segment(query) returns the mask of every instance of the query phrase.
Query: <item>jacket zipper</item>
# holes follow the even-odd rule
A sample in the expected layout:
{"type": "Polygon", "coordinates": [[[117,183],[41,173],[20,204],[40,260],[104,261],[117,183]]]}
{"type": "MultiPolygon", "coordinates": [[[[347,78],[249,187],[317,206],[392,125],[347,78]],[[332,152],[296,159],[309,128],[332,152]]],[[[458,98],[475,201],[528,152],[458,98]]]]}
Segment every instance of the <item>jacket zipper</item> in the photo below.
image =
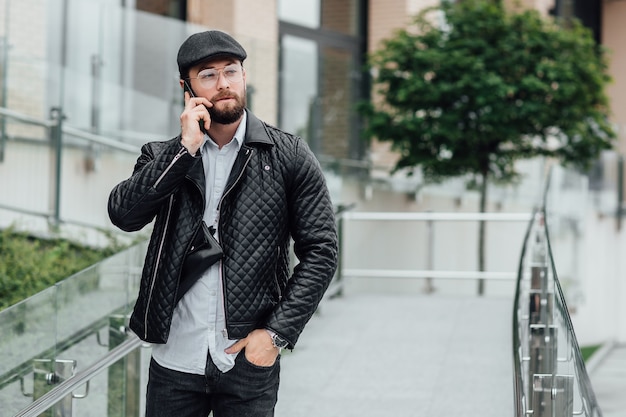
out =
{"type": "MultiPolygon", "coordinates": [[[[279,302],[282,297],[282,291],[279,283],[278,274],[277,268],[275,268],[274,278],[274,282],[276,286],[278,296],[278,300],[279,302]]],[[[281,247],[277,247],[277,261],[279,264],[282,260],[281,256],[282,252],[281,247]]],[[[278,269],[282,268],[283,265],[278,265],[278,269]]]]}
{"type": "MultiPolygon", "coordinates": [[[[202,226],[203,219],[201,217],[200,221],[196,227],[191,243],[191,248],[189,249],[185,252],[185,256],[191,251],[194,249],[193,243],[202,226]]],[[[196,187],[201,195],[204,195],[199,185],[194,181],[193,182],[193,183],[196,187]]],[[[203,203],[202,206],[204,211],[204,207],[206,207],[206,198],[202,198],[203,203]]],[[[182,272],[182,268],[180,272],[179,270],[179,275],[178,277],[179,279],[182,272]]]]}
{"type": "Polygon", "coordinates": [[[144,339],[147,339],[148,335],[148,316],[149,308],[151,300],[153,293],[158,267],[162,253],[164,245],[165,239],[169,224],[172,207],[173,206],[174,194],[170,195],[168,209],[165,223],[163,232],[161,236],[158,250],[157,255],[154,266],[154,270],[150,286],[146,308],[144,320],[144,339]]]}
{"type": "MultiPolygon", "coordinates": [[[[242,166],[237,177],[233,182],[231,186],[223,192],[222,196],[218,204],[217,211],[218,215],[217,222],[219,223],[221,216],[221,207],[225,197],[231,192],[242,177],[244,172],[252,157],[253,153],[253,149],[246,149],[246,155],[248,155],[246,160],[242,166]]],[[[225,281],[225,276],[223,266],[223,261],[220,261],[220,276],[222,283],[222,287],[224,290],[224,311],[226,326],[225,337],[228,337],[228,324],[229,318],[227,312],[226,293],[227,289],[225,281]]],[[[219,242],[222,242],[222,228],[218,227],[219,242]]]]}
{"type": "Polygon", "coordinates": [[[181,157],[186,153],[188,152],[186,148],[185,147],[181,147],[181,148],[177,154],[175,155],[173,159],[166,168],[157,179],[153,185],[153,188],[156,188],[165,176],[177,161],[181,157]]]}
{"type": "Polygon", "coordinates": [[[248,155],[248,157],[244,163],[237,177],[233,182],[229,188],[224,191],[221,198],[217,208],[218,214],[221,210],[222,203],[225,197],[230,193],[241,178],[245,169],[247,166],[251,158],[253,153],[252,149],[246,149],[246,155],[248,155]]]}

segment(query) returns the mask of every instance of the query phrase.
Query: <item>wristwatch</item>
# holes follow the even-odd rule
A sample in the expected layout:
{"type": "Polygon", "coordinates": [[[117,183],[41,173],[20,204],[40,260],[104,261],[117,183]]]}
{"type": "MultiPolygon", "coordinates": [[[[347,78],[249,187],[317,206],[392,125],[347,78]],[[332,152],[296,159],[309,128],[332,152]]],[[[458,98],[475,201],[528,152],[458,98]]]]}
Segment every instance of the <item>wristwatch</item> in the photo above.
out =
{"type": "Polygon", "coordinates": [[[286,348],[288,346],[289,342],[286,340],[277,335],[275,332],[268,330],[269,333],[274,347],[280,349],[286,348]]]}

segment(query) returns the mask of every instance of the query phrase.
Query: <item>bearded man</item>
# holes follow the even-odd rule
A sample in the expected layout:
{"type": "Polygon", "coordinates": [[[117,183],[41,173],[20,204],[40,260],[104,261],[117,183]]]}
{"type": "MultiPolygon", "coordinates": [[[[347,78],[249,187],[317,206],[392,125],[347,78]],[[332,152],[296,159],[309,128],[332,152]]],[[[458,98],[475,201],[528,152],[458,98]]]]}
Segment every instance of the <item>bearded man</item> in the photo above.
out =
{"type": "Polygon", "coordinates": [[[181,133],[170,141],[145,143],[131,176],[112,189],[108,205],[110,220],[124,231],[137,231],[154,221],[137,299],[130,321],[130,328],[143,340],[153,344],[147,391],[146,417],[206,417],[212,412],[214,417],[273,417],[278,392],[280,353],[282,348],[292,348],[323,297],[337,266],[337,234],[332,205],[321,167],[304,140],[262,122],[246,108],[246,51],[232,36],[218,30],[193,34],[180,47],[177,59],[185,105],[180,117],[181,133]],[[299,262],[290,274],[289,251],[291,238],[299,262]]]}

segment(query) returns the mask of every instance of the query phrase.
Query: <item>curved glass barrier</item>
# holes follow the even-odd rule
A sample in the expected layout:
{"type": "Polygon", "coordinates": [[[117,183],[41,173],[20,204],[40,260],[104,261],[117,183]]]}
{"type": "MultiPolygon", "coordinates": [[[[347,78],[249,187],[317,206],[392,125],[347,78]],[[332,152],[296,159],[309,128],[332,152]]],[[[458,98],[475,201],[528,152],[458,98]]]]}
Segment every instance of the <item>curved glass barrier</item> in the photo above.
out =
{"type": "Polygon", "coordinates": [[[536,210],[528,228],[520,260],[513,316],[514,381],[515,397],[515,416],[560,417],[579,415],[590,417],[601,417],[602,413],[596,400],[575,334],[562,286],[558,276],[551,237],[557,235],[562,236],[568,234],[556,228],[563,227],[563,216],[558,215],[555,203],[564,193],[554,183],[554,177],[564,174],[555,167],[549,173],[540,207],[536,210]]]}

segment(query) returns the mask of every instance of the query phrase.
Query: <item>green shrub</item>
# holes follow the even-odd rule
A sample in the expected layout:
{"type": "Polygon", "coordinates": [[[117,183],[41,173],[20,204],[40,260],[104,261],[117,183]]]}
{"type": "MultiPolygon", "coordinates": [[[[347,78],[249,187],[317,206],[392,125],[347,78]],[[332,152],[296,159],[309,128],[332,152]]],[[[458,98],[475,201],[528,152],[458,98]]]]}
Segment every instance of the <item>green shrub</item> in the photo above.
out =
{"type": "Polygon", "coordinates": [[[66,240],[60,239],[43,240],[16,231],[11,228],[0,231],[0,310],[12,305],[49,287],[75,273],[117,252],[120,248],[114,245],[103,249],[88,248],[66,240]]]}
{"type": "Polygon", "coordinates": [[[589,346],[584,346],[580,347],[581,353],[584,361],[587,362],[590,358],[602,345],[593,345],[589,346]]]}

